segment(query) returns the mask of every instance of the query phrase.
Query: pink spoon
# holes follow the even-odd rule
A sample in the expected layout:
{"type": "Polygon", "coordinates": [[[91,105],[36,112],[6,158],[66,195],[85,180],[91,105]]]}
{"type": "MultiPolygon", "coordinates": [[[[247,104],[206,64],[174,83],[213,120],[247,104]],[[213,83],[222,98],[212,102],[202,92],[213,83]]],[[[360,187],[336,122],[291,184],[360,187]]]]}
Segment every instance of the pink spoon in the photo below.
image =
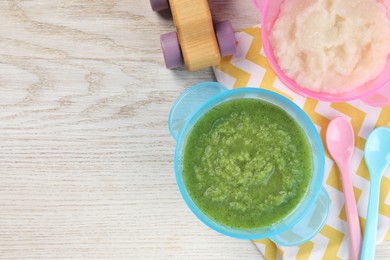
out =
{"type": "Polygon", "coordinates": [[[351,255],[353,260],[359,260],[362,242],[362,237],[356,202],[353,190],[350,173],[350,162],[354,149],[354,133],[351,125],[344,117],[338,117],[331,121],[327,129],[326,140],[328,149],[331,155],[338,166],[341,175],[345,201],[346,213],[348,223],[350,246],[351,255]]]}

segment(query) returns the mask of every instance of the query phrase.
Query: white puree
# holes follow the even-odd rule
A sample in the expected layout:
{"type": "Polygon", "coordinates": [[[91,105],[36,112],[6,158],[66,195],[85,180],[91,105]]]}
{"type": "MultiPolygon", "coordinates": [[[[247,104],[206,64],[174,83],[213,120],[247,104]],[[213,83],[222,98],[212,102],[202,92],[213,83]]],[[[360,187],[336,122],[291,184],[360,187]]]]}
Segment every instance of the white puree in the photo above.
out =
{"type": "Polygon", "coordinates": [[[386,15],[386,8],[375,0],[286,0],[281,7],[280,14],[270,34],[270,41],[279,66],[287,76],[295,80],[301,86],[316,91],[323,91],[329,93],[338,93],[350,91],[377,77],[384,69],[390,50],[390,22],[386,15]]]}

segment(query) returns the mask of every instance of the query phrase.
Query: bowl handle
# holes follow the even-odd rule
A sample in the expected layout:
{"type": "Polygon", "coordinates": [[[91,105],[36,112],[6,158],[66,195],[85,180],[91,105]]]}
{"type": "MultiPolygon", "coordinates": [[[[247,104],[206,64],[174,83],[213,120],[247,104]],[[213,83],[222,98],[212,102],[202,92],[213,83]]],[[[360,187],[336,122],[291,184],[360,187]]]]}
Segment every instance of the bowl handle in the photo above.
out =
{"type": "Polygon", "coordinates": [[[382,107],[389,106],[390,104],[390,80],[387,84],[374,93],[370,95],[363,98],[362,99],[363,102],[371,106],[378,107],[382,107]]]}
{"type": "Polygon", "coordinates": [[[266,1],[267,0],[253,0],[253,2],[256,7],[261,14],[263,12],[263,8],[266,1]]]}
{"type": "Polygon", "coordinates": [[[296,246],[304,243],[308,241],[316,235],[322,229],[326,222],[328,215],[330,207],[330,199],[328,194],[324,187],[322,187],[319,195],[313,206],[307,209],[306,213],[302,219],[290,229],[286,231],[269,238],[273,241],[273,242],[280,246],[296,246]]]}
{"type": "Polygon", "coordinates": [[[204,103],[209,99],[219,94],[228,90],[225,86],[215,82],[205,82],[194,85],[178,97],[171,109],[168,121],[168,126],[171,134],[176,141],[177,141],[180,134],[187,121],[194,112],[204,103]]]}

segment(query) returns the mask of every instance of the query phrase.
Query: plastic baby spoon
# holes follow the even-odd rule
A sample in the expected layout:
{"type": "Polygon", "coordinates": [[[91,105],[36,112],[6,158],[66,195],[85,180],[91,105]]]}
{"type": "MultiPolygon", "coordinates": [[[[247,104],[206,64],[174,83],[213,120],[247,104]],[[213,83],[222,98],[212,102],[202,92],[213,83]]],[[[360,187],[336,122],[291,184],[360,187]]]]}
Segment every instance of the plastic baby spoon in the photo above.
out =
{"type": "Polygon", "coordinates": [[[365,231],[362,252],[362,260],[374,259],[375,254],[375,250],[378,219],[379,200],[380,192],[380,184],[383,173],[390,163],[390,129],[386,127],[380,127],[373,131],[366,142],[364,154],[366,163],[370,173],[370,190],[366,221],[365,231]]]}
{"type": "Polygon", "coordinates": [[[351,256],[353,260],[358,260],[360,257],[360,253],[362,241],[362,238],[358,214],[350,173],[350,162],[354,149],[354,133],[351,125],[344,117],[338,117],[331,121],[327,129],[326,140],[328,149],[331,155],[338,166],[341,175],[345,201],[346,213],[348,224],[350,247],[351,256]]]}

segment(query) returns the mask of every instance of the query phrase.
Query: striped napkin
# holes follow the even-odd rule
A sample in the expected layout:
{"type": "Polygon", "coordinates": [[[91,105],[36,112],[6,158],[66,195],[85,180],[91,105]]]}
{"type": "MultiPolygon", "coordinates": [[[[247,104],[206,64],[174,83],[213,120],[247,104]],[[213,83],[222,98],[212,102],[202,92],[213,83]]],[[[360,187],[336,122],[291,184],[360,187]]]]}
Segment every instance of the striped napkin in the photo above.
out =
{"type": "MultiPolygon", "coordinates": [[[[327,125],[334,117],[343,116],[351,120],[355,133],[355,149],[351,164],[352,180],[359,213],[361,226],[364,232],[365,218],[367,210],[369,190],[369,173],[363,157],[363,152],[366,140],[369,135],[376,127],[383,126],[390,127],[390,106],[382,108],[370,107],[359,100],[342,103],[335,103],[321,102],[300,96],[290,90],[280,82],[268,63],[262,48],[260,27],[251,27],[235,34],[238,42],[238,48],[236,54],[232,57],[225,58],[214,70],[218,82],[229,88],[238,88],[247,86],[264,88],[278,93],[292,100],[306,112],[317,127],[326,149],[325,136],[327,125]]],[[[326,150],[326,163],[324,185],[331,198],[331,208],[327,222],[322,230],[310,241],[298,247],[283,247],[276,245],[268,239],[253,241],[267,260],[274,259],[349,259],[349,242],[342,186],[337,167],[326,150]]],[[[384,175],[381,184],[380,204],[377,242],[379,243],[390,238],[390,169],[388,168],[384,175]]]]}

